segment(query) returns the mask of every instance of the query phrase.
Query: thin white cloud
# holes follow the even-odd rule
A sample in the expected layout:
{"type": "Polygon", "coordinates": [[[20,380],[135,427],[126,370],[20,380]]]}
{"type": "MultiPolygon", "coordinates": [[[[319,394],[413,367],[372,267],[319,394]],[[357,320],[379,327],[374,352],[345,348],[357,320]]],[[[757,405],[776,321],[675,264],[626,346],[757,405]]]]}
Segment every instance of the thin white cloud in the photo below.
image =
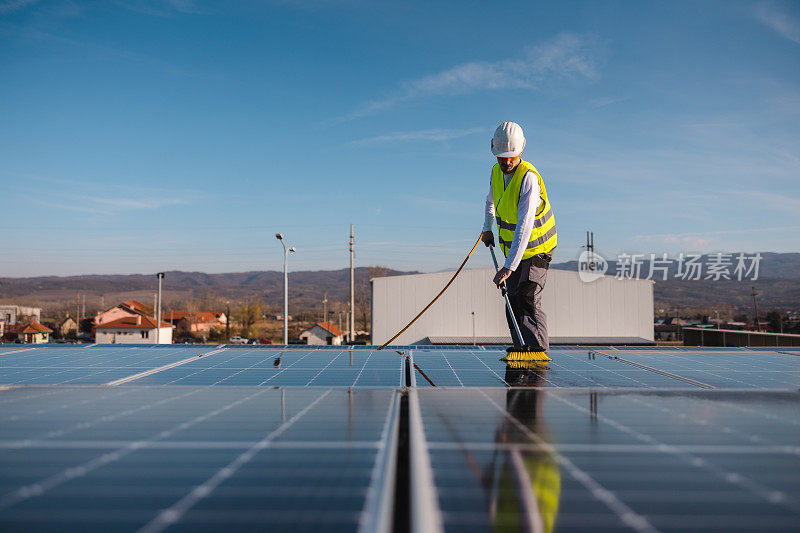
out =
{"type": "Polygon", "coordinates": [[[99,215],[112,215],[126,211],[141,210],[152,210],[172,206],[186,204],[185,200],[177,198],[130,199],[122,198],[113,198],[90,196],[79,196],[65,197],[61,195],[59,199],[51,201],[37,198],[33,199],[34,203],[45,207],[99,215]]]}
{"type": "Polygon", "coordinates": [[[475,205],[469,202],[458,201],[451,198],[436,198],[414,195],[403,194],[399,197],[404,201],[409,203],[417,208],[432,212],[461,214],[475,208],[475,205]]]}
{"type": "Polygon", "coordinates": [[[563,33],[550,40],[536,46],[527,48],[518,56],[493,62],[487,61],[463,63],[431,75],[402,83],[398,93],[393,96],[368,102],[344,118],[351,119],[370,115],[408,100],[434,96],[447,96],[484,91],[511,89],[535,89],[545,81],[576,78],[593,79],[598,78],[598,43],[595,38],[568,33],[563,33]]]}
{"type": "MultiPolygon", "coordinates": [[[[132,186],[124,183],[116,183],[105,178],[85,179],[54,178],[40,175],[23,175],[16,178],[23,178],[28,181],[34,181],[47,184],[48,189],[62,191],[66,194],[71,190],[94,190],[99,188],[117,195],[113,198],[126,198],[146,196],[150,195],[166,197],[179,195],[183,198],[194,198],[202,195],[202,191],[194,189],[171,189],[158,187],[138,186],[132,186]]],[[[9,180],[13,177],[9,175],[9,180]]]]}
{"type": "Polygon", "coordinates": [[[143,14],[163,17],[167,17],[176,13],[191,14],[201,14],[205,11],[198,6],[194,0],[116,0],[116,3],[125,8],[143,14]]]}
{"type": "Polygon", "coordinates": [[[0,3],[0,14],[7,13],[22,9],[27,6],[32,5],[39,2],[41,0],[2,0],[0,3]]]}
{"type": "Polygon", "coordinates": [[[767,212],[776,210],[795,214],[800,212],[800,198],[791,196],[786,190],[782,193],[752,190],[743,190],[741,191],[730,191],[731,195],[740,197],[744,199],[751,205],[767,212]]]}
{"type": "Polygon", "coordinates": [[[101,209],[86,206],[74,205],[70,203],[45,201],[34,197],[32,200],[35,204],[45,207],[77,212],[95,214],[107,214],[107,212],[101,209]]]}
{"type": "MultiPolygon", "coordinates": [[[[749,242],[754,243],[754,235],[761,238],[756,240],[762,244],[766,235],[785,235],[797,232],[800,226],[786,226],[759,228],[749,228],[726,230],[677,233],[670,233],[639,235],[634,236],[634,242],[655,242],[671,248],[677,245],[682,249],[698,252],[710,252],[719,249],[726,242],[739,244],[749,242]]],[[[754,249],[761,245],[751,245],[754,249]]]]}
{"type": "Polygon", "coordinates": [[[603,107],[617,103],[629,100],[629,97],[618,98],[614,98],[608,97],[606,98],[600,98],[594,99],[589,101],[589,106],[593,108],[599,108],[603,107]]]}
{"type": "Polygon", "coordinates": [[[95,197],[86,197],[86,201],[98,205],[103,206],[109,210],[125,210],[148,209],[156,209],[169,206],[186,204],[187,202],[180,198],[117,198],[95,197]]]}
{"type": "Polygon", "coordinates": [[[800,44],[800,21],[786,13],[783,9],[773,2],[759,2],[755,7],[755,15],[759,21],[780,35],[796,43],[800,44]]]}
{"type": "Polygon", "coordinates": [[[30,182],[47,184],[40,189],[44,192],[36,197],[25,195],[20,196],[36,204],[49,208],[100,215],[109,215],[138,210],[154,210],[174,206],[188,204],[202,196],[202,192],[191,190],[177,190],[117,184],[109,181],[101,185],[96,182],[35,176],[26,176],[25,179],[30,182]],[[88,194],[76,194],[75,190],[88,192],[88,194]]]}
{"type": "Polygon", "coordinates": [[[285,6],[301,10],[310,11],[314,11],[326,8],[352,8],[365,6],[366,8],[370,5],[368,1],[360,0],[268,0],[269,3],[281,6],[285,6]]]}
{"type": "Polygon", "coordinates": [[[800,230],[800,226],[780,226],[778,227],[756,228],[749,228],[729,230],[677,233],[669,233],[642,235],[636,235],[634,240],[641,241],[654,241],[677,242],[681,241],[682,239],[729,235],[750,234],[754,233],[759,234],[770,232],[777,232],[795,231],[800,230]]]}
{"type": "Polygon", "coordinates": [[[476,133],[485,132],[485,128],[471,128],[469,129],[432,129],[402,132],[370,137],[350,142],[349,145],[360,145],[390,142],[413,141],[428,141],[441,142],[468,136],[476,133]]]}
{"type": "Polygon", "coordinates": [[[680,237],[676,236],[670,236],[663,239],[664,243],[671,244],[678,244],[690,250],[705,250],[711,248],[716,241],[712,237],[684,236],[680,237]]]}

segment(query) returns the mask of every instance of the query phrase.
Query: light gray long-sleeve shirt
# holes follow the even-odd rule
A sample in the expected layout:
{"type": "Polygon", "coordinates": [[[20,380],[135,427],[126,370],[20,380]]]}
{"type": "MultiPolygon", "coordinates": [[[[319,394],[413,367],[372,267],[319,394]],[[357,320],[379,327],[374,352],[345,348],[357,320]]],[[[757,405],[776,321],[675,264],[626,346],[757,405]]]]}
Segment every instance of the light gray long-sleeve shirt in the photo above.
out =
{"type": "MultiPolygon", "coordinates": [[[[525,252],[531,234],[536,213],[541,202],[540,190],[536,175],[530,171],[525,174],[521,185],[517,216],[518,220],[513,240],[505,261],[504,267],[512,271],[517,268],[525,252]]],[[[483,231],[491,231],[495,218],[495,212],[492,183],[490,174],[489,192],[487,196],[485,208],[485,219],[483,231]]],[[[505,187],[507,187],[514,173],[503,174],[505,187]]]]}

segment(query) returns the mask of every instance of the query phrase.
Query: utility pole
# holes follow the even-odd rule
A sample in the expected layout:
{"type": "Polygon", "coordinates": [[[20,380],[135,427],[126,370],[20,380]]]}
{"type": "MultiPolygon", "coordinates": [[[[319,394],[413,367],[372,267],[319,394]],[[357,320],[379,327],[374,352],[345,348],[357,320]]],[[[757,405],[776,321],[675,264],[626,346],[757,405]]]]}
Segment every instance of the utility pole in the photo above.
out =
{"type": "Polygon", "coordinates": [[[165,276],[165,272],[160,272],[156,274],[158,282],[157,303],[156,326],[156,344],[160,344],[161,305],[162,285],[162,280],[165,276]]]}
{"type": "Polygon", "coordinates": [[[230,323],[231,319],[230,306],[230,301],[227,301],[226,308],[226,342],[229,342],[230,336],[230,323]]]}
{"type": "Polygon", "coordinates": [[[475,321],[475,313],[476,312],[472,311],[472,324],[473,342],[473,346],[477,345],[476,344],[476,340],[475,321]]]}
{"type": "Polygon", "coordinates": [[[593,238],[593,232],[587,231],[586,234],[586,246],[588,254],[588,271],[595,271],[594,249],[593,238]]]}
{"type": "Polygon", "coordinates": [[[755,316],[757,331],[760,332],[760,324],[759,315],[756,297],[759,294],[755,292],[755,288],[753,285],[752,290],[752,294],[754,306],[755,316]]]}
{"type": "Polygon", "coordinates": [[[354,317],[355,315],[354,300],[355,287],[354,282],[354,227],[352,223],[350,226],[350,239],[349,243],[350,259],[350,305],[349,322],[348,326],[350,335],[350,339],[351,345],[355,340],[355,329],[354,324],[355,322],[354,317]]]}
{"type": "Polygon", "coordinates": [[[328,303],[327,296],[327,291],[324,292],[323,307],[323,322],[327,322],[328,321],[327,308],[327,301],[328,303]]]}

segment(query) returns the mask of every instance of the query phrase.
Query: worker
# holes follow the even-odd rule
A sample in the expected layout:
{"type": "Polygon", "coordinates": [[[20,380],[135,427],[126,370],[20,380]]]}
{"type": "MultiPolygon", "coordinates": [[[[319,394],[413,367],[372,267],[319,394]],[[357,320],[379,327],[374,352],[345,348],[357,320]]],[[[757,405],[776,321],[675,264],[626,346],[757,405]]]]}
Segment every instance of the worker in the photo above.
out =
{"type": "MultiPolygon", "coordinates": [[[[506,258],[504,266],[498,271],[493,281],[499,288],[505,281],[511,305],[523,338],[514,340],[529,350],[549,353],[549,341],[545,314],[542,308],[541,298],[553,252],[557,243],[557,236],[554,215],[543,180],[535,167],[520,158],[526,143],[522,128],[515,122],[504,122],[498,126],[491,141],[491,151],[498,161],[492,168],[489,191],[486,201],[482,241],[487,247],[494,246],[492,224],[496,221],[498,229],[498,243],[506,258]]],[[[507,318],[513,339],[515,335],[511,318],[507,310],[507,318]]]]}

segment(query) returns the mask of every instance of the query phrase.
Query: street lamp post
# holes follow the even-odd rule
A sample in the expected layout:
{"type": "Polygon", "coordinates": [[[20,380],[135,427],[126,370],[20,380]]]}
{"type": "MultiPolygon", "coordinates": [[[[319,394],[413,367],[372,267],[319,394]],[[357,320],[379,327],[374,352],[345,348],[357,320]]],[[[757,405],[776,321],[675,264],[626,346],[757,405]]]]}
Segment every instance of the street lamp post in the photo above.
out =
{"type": "Polygon", "coordinates": [[[288,346],[288,276],[287,271],[288,253],[297,251],[294,247],[287,247],[284,241],[281,233],[276,233],[275,236],[280,241],[284,248],[284,311],[283,315],[284,321],[284,344],[288,346]]]}
{"type": "Polygon", "coordinates": [[[156,322],[156,344],[160,344],[160,339],[161,307],[162,284],[162,280],[165,276],[164,272],[157,273],[158,285],[157,311],[156,322]]]}

